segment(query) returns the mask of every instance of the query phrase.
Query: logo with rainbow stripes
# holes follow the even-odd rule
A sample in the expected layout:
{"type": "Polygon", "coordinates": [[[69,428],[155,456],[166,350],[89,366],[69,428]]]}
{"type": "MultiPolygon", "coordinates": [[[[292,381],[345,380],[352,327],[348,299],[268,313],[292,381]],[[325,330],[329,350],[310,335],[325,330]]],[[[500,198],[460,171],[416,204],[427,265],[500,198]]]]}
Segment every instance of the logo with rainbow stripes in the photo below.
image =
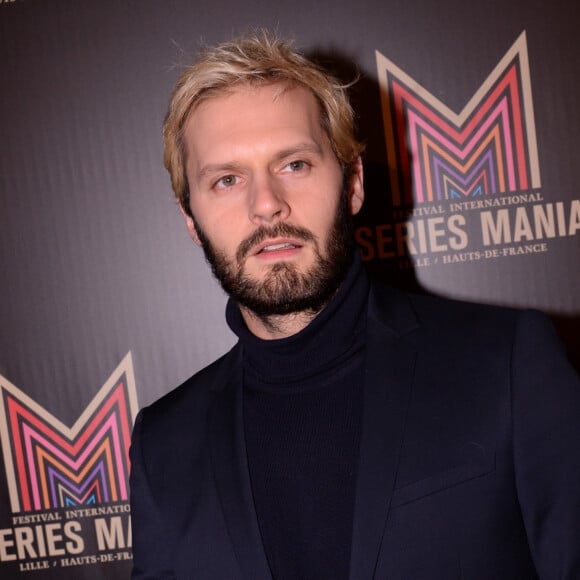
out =
{"type": "Polygon", "coordinates": [[[74,424],[69,428],[6,379],[0,375],[0,435],[11,505],[13,513],[95,505],[128,500],[129,452],[131,432],[137,410],[137,399],[131,354],[128,353],[74,424]]]}
{"type": "Polygon", "coordinates": [[[453,111],[377,50],[376,57],[380,85],[393,206],[418,206],[444,200],[457,200],[532,190],[541,187],[526,36],[524,31],[461,111],[457,113],[453,111]]]}

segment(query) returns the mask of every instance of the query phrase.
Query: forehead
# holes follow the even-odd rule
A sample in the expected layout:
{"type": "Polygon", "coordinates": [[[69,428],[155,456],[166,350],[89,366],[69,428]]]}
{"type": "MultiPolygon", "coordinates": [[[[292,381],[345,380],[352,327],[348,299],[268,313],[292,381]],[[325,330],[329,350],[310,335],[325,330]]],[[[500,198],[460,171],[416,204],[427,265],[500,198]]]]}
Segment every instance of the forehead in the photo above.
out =
{"type": "Polygon", "coordinates": [[[314,144],[326,148],[329,144],[326,134],[322,128],[320,107],[315,97],[307,88],[300,86],[288,86],[281,84],[270,84],[258,86],[243,85],[226,94],[212,97],[204,100],[190,113],[184,128],[184,142],[188,159],[188,164],[213,153],[228,154],[236,154],[236,149],[249,148],[284,148],[296,145],[295,141],[310,141],[314,144]]]}

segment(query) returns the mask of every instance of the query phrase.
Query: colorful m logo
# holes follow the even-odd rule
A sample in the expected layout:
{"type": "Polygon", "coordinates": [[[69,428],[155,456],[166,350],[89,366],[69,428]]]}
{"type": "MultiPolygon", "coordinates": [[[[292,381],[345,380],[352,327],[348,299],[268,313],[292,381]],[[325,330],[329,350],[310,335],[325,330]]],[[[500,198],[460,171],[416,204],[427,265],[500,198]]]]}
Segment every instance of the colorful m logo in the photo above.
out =
{"type": "Polygon", "coordinates": [[[15,513],[128,500],[129,451],[131,431],[137,410],[137,400],[131,354],[128,353],[79,418],[70,429],[0,375],[0,434],[12,510],[15,513]]]}
{"type": "Polygon", "coordinates": [[[376,55],[381,94],[389,168],[394,206],[415,205],[447,199],[521,191],[541,187],[540,179],[531,87],[525,31],[517,40],[460,113],[456,114],[399,68],[377,51],[376,55]]]}

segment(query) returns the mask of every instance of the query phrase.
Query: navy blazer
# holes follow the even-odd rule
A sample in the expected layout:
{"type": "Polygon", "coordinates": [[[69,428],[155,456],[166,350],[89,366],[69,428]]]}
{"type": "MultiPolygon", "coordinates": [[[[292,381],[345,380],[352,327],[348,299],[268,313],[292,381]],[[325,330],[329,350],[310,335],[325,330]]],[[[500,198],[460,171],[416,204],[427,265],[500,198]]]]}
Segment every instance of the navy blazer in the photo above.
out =
{"type": "MultiPolygon", "coordinates": [[[[373,285],[369,299],[363,427],[357,485],[350,569],[350,580],[423,580],[580,579],[580,383],[548,321],[543,315],[405,294],[373,285]]],[[[229,353],[138,414],[131,452],[131,493],[135,579],[271,580],[253,503],[245,449],[241,396],[241,347],[237,344],[229,353]]]]}

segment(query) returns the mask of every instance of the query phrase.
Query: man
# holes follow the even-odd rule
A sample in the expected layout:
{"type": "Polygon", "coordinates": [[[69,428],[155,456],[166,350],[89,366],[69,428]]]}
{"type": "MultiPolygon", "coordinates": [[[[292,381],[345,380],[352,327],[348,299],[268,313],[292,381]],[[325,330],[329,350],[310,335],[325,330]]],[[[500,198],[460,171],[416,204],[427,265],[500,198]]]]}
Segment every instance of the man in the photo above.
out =
{"type": "Polygon", "coordinates": [[[483,579],[580,578],[580,384],[542,315],[406,295],[368,282],[353,246],[351,217],[361,208],[364,194],[360,144],[354,139],[353,116],[343,87],[283,43],[267,35],[239,39],[211,50],[182,75],[172,96],[164,128],[165,162],[190,235],[201,248],[230,299],[225,317],[240,341],[230,352],[141,413],[136,421],[131,455],[134,578],[258,579],[483,579]]]}

